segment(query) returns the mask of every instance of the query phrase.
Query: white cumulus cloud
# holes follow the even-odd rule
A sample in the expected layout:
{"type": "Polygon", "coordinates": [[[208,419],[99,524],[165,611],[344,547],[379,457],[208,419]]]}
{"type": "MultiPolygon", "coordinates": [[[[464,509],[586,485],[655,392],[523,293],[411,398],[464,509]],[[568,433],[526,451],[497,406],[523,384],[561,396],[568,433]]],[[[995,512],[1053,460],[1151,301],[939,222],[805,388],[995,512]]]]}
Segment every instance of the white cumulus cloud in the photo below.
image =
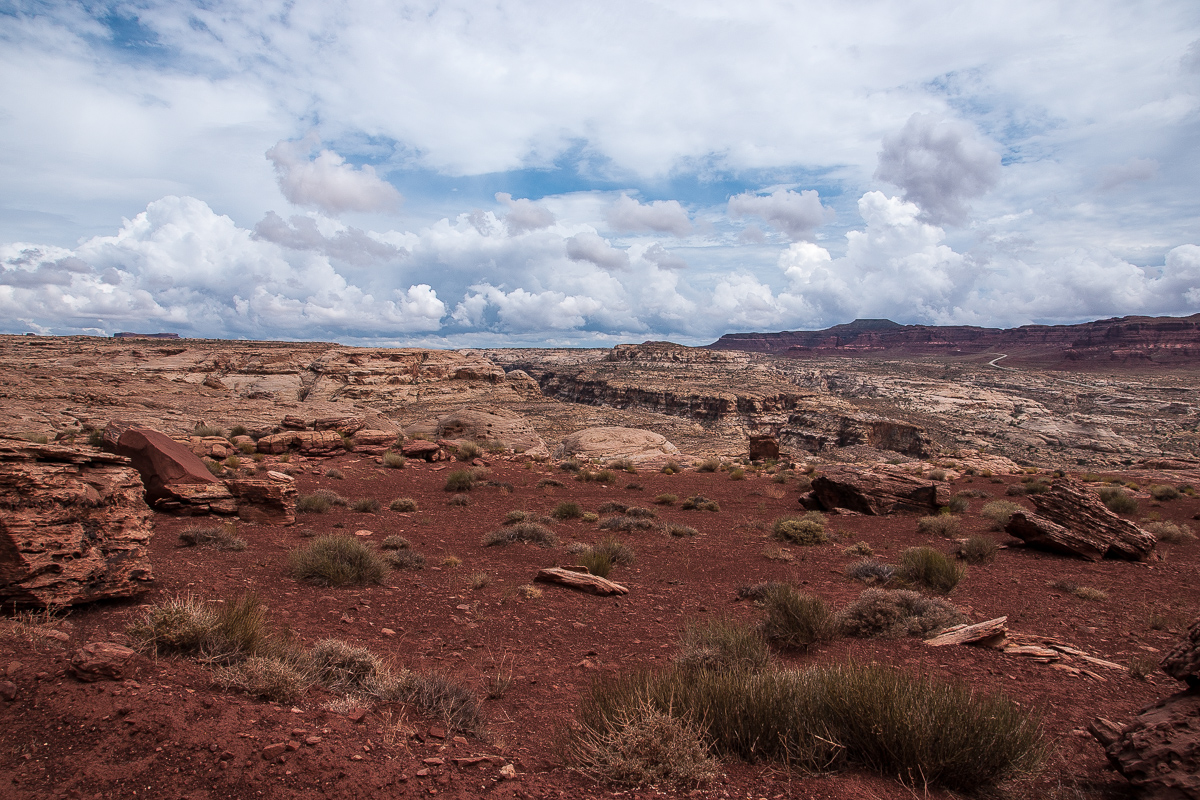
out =
{"type": "Polygon", "coordinates": [[[288,200],[297,205],[315,207],[332,214],[354,211],[371,212],[392,211],[398,208],[402,198],[395,188],[377,176],[371,164],[357,168],[345,163],[343,156],[323,148],[313,160],[308,157],[320,141],[313,135],[298,141],[281,140],[266,152],[266,156],[274,164],[280,189],[288,200]]]}
{"type": "Polygon", "coordinates": [[[511,194],[503,192],[496,192],[495,199],[509,208],[504,220],[510,233],[515,234],[546,228],[554,224],[556,220],[554,214],[545,207],[525,198],[513,199],[511,194]]]}
{"type": "Polygon", "coordinates": [[[959,120],[946,120],[932,114],[914,113],[899,132],[885,137],[875,177],[901,187],[907,199],[916,203],[931,222],[962,223],[968,214],[968,201],[984,194],[997,183],[1000,173],[1000,155],[978,133],[972,124],[959,120]]]}
{"type": "Polygon", "coordinates": [[[794,240],[809,238],[816,229],[831,219],[831,212],[821,205],[817,190],[796,191],[779,188],[766,195],[747,192],[731,197],[728,202],[728,213],[730,217],[736,219],[748,216],[759,217],[794,240]]]}
{"type": "Polygon", "coordinates": [[[587,261],[605,270],[620,270],[627,269],[629,265],[629,255],[624,251],[613,247],[605,240],[597,234],[585,231],[566,239],[566,251],[569,258],[576,261],[587,261]]]}
{"type": "Polygon", "coordinates": [[[687,236],[693,229],[692,223],[686,211],[677,200],[655,201],[644,204],[623,193],[606,211],[606,221],[613,230],[620,232],[659,232],[670,233],[677,237],[687,236]]]}

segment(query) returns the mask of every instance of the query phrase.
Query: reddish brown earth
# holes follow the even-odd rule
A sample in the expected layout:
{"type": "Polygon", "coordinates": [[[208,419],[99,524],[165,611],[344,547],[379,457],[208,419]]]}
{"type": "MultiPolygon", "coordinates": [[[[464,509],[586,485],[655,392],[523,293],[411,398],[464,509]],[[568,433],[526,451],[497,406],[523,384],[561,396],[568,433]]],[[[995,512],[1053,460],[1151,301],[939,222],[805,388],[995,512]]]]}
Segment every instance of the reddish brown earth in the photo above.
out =
{"type": "MultiPolygon", "coordinates": [[[[761,612],[735,596],[737,586],[767,580],[791,580],[839,607],[864,588],[843,576],[848,544],[866,540],[883,560],[895,561],[903,548],[928,543],[947,552],[952,543],[916,533],[916,517],[829,516],[842,541],[817,547],[788,547],[792,562],[766,559],[771,519],[798,509],[796,484],[776,485],[766,475],[733,482],[726,473],[621,474],[615,487],[580,483],[552,467],[499,459],[490,464],[491,479],[514,488],[476,488],[466,508],[449,507],[443,485],[451,467],[410,462],[404,470],[385,470],[372,458],[348,454],[329,459],[292,459],[301,493],[329,487],[347,498],[416,498],[419,512],[301,514],[295,527],[239,526],[250,547],[241,553],[179,548],[176,534],[206,520],[157,516],[151,551],[157,583],[143,600],[86,606],[45,625],[0,620],[0,668],[15,685],[15,700],[0,700],[0,798],[294,798],[386,796],[597,797],[615,794],[560,764],[557,746],[585,687],[599,674],[668,664],[685,621],[727,613],[752,622],[761,612]],[[231,598],[250,589],[267,599],[272,619],[309,643],[334,635],[412,668],[442,670],[485,694],[488,679],[511,668],[513,681],[502,697],[483,701],[487,733],[459,740],[430,737],[435,721],[403,706],[376,706],[357,724],[345,710],[327,710],[331,696],[313,689],[294,709],[215,689],[208,670],[183,659],[140,660],[125,682],[78,683],[64,671],[73,650],[90,641],[123,641],[122,630],[149,603],[190,593],[206,599],[231,598]],[[637,561],[609,575],[630,589],[624,598],[600,598],[549,585],[539,599],[520,599],[514,591],[542,567],[573,562],[563,547],[482,547],[479,540],[515,508],[544,513],[568,498],[593,511],[608,500],[653,507],[662,519],[694,526],[701,536],[676,540],[659,531],[621,534],[636,549],[637,561]],[[429,559],[423,572],[393,572],[382,586],[332,589],[300,583],[287,576],[287,554],[315,533],[365,531],[373,543],[400,533],[429,559]],[[721,504],[718,514],[651,505],[659,493],[703,494],[721,504]],[[498,755],[517,768],[517,780],[502,780],[496,764],[456,767],[451,757],[498,755]],[[270,762],[262,757],[264,747],[291,740],[300,747],[270,762]],[[474,572],[492,577],[484,589],[469,588],[474,572]],[[563,481],[562,488],[535,488],[547,476],[563,481]],[[325,478],[328,467],[339,467],[346,479],[325,478]],[[447,763],[428,767],[422,759],[441,757],[447,763]]],[[[989,565],[973,566],[950,598],[975,622],[1006,614],[1014,632],[1056,636],[1096,656],[1123,664],[1167,651],[1200,605],[1200,544],[1159,545],[1160,560],[1091,563],[1012,546],[989,565]],[[1102,589],[1109,599],[1089,602],[1050,587],[1057,579],[1102,589]],[[1173,620],[1174,632],[1150,629],[1152,611],[1173,620]]],[[[1107,770],[1101,747],[1081,731],[1095,715],[1122,721],[1177,686],[1160,673],[1143,683],[1123,671],[1093,668],[1100,680],[988,649],[929,646],[910,640],[839,640],[806,656],[780,655],[782,665],[875,661],[1007,694],[1043,716],[1054,753],[1042,777],[1007,789],[1012,798],[1126,796],[1124,780],[1107,770]]],[[[724,780],[690,794],[699,797],[911,798],[914,791],[885,776],[861,772],[818,777],[789,773],[778,765],[726,763],[724,780]]],[[[1183,523],[1200,512],[1200,498],[1159,503],[1143,500],[1141,511],[1183,523]]],[[[570,521],[553,526],[563,542],[598,540],[598,524],[570,521]]],[[[976,514],[986,499],[974,499],[961,535],[980,532],[1015,545],[976,514]]],[[[1000,497],[1014,478],[974,478],[955,483],[1000,497]]],[[[644,789],[623,796],[662,796],[644,789]]]]}

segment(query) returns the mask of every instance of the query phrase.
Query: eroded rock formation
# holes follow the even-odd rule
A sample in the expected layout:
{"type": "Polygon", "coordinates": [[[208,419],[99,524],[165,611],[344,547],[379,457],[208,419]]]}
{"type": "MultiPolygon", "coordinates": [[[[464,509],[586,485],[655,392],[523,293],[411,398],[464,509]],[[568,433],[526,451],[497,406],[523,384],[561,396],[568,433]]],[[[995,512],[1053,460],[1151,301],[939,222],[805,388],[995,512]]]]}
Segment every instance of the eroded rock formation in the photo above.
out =
{"type": "Polygon", "coordinates": [[[843,509],[869,515],[884,515],[896,513],[930,513],[949,503],[949,485],[881,465],[870,469],[845,466],[830,468],[813,480],[811,492],[801,499],[803,504],[821,510],[843,509]]]}
{"type": "Polygon", "coordinates": [[[481,444],[492,444],[536,457],[544,458],[550,456],[546,444],[522,415],[505,409],[487,410],[466,408],[433,420],[425,420],[406,426],[405,433],[410,436],[423,436],[435,439],[476,441],[481,444]]]}
{"type": "Polygon", "coordinates": [[[679,454],[678,448],[661,435],[650,431],[629,428],[605,426],[586,429],[567,436],[556,456],[561,458],[576,457],[587,459],[603,459],[626,458],[635,461],[674,456],[679,454]]]}
{"type": "Polygon", "coordinates": [[[1039,548],[1075,555],[1091,560],[1109,557],[1143,560],[1153,551],[1157,540],[1153,535],[1110,511],[1093,492],[1071,481],[1060,480],[1046,493],[1032,496],[1037,513],[1022,510],[1014,513],[1005,528],[1007,532],[1039,548]]]}
{"type": "Polygon", "coordinates": [[[142,478],[126,457],[71,447],[36,444],[0,437],[0,601],[39,606],[72,605],[101,599],[130,597],[142,594],[153,577],[146,546],[151,535],[151,512],[143,498],[142,478]]]}

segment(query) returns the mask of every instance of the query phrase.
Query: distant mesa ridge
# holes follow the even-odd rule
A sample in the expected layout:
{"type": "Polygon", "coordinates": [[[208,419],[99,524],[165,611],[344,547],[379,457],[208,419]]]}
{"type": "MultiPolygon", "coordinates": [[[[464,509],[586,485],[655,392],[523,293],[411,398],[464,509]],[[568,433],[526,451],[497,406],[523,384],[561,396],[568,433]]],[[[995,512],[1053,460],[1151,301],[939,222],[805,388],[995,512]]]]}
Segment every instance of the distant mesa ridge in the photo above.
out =
{"type": "Polygon", "coordinates": [[[148,334],[149,333],[121,332],[113,334],[113,338],[135,338],[158,339],[180,339],[179,333],[164,332],[148,334]]]}
{"type": "Polygon", "coordinates": [[[808,355],[855,355],[872,353],[955,354],[1007,353],[1069,361],[1106,360],[1142,360],[1156,362],[1200,361],[1200,313],[1185,317],[1120,317],[1072,325],[1029,325],[1008,329],[962,326],[903,325],[886,319],[860,319],[821,330],[726,334],[705,349],[758,352],[797,357],[808,355]]]}

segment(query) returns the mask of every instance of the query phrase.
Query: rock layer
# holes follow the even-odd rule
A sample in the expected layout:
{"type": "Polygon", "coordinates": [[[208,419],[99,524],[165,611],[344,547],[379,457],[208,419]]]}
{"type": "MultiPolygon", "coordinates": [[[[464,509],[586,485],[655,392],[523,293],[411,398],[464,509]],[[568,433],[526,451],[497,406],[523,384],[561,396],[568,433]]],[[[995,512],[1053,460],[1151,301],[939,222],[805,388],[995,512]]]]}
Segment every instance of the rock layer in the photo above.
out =
{"type": "Polygon", "coordinates": [[[648,431],[630,428],[605,426],[585,429],[569,435],[564,439],[557,458],[575,457],[603,459],[626,458],[635,461],[678,455],[679,450],[662,435],[648,431]]]}
{"type": "Polygon", "coordinates": [[[151,512],[144,500],[142,478],[126,457],[71,447],[35,444],[0,437],[0,600],[18,604],[44,606],[71,605],[102,599],[130,597],[142,594],[153,577],[146,546],[151,535],[151,512]]]}
{"type": "Polygon", "coordinates": [[[1053,551],[1076,555],[1092,561],[1107,557],[1143,560],[1153,551],[1157,540],[1153,535],[1110,511],[1094,493],[1073,482],[1064,480],[1055,483],[1047,493],[1032,496],[1037,513],[1022,511],[1015,512],[1006,526],[1006,531],[1034,546],[1053,551]]]}
{"type": "Polygon", "coordinates": [[[1200,689],[1200,616],[1192,622],[1186,636],[1161,660],[1161,669],[1168,675],[1187,684],[1194,689],[1200,689]]]}
{"type": "Polygon", "coordinates": [[[950,492],[946,484],[929,480],[906,472],[879,467],[867,469],[846,466],[831,468],[813,480],[811,493],[802,499],[822,510],[843,509],[870,515],[884,515],[896,513],[930,513],[949,503],[950,492]]]}

